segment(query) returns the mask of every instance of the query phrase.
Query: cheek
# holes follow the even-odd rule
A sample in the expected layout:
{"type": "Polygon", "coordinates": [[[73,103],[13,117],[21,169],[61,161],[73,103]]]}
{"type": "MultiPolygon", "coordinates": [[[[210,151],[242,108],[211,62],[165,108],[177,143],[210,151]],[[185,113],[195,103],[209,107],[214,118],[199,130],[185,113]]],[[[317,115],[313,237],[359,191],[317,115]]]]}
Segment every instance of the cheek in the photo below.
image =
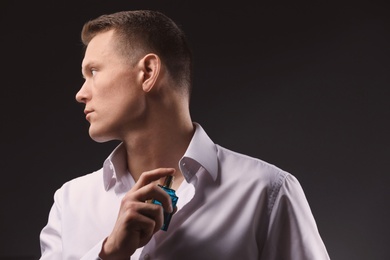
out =
{"type": "Polygon", "coordinates": [[[121,116],[125,121],[129,121],[131,122],[135,120],[144,118],[145,117],[147,108],[146,107],[146,103],[144,98],[143,95],[135,95],[131,96],[125,97],[117,102],[121,103],[120,107],[118,107],[118,111],[121,115],[121,116]]]}
{"type": "Polygon", "coordinates": [[[145,94],[142,90],[142,87],[137,85],[133,77],[121,75],[121,77],[111,77],[116,79],[115,83],[109,79],[109,82],[104,82],[96,95],[94,100],[99,107],[99,122],[97,128],[101,130],[107,134],[111,134],[115,135],[127,129],[138,126],[146,116],[147,112],[147,105],[145,99],[145,94]]]}
{"type": "Polygon", "coordinates": [[[136,91],[122,91],[114,94],[112,99],[109,102],[105,108],[105,113],[107,117],[108,122],[107,123],[112,125],[115,129],[132,127],[136,124],[140,123],[146,117],[147,111],[147,107],[144,94],[136,91]]]}

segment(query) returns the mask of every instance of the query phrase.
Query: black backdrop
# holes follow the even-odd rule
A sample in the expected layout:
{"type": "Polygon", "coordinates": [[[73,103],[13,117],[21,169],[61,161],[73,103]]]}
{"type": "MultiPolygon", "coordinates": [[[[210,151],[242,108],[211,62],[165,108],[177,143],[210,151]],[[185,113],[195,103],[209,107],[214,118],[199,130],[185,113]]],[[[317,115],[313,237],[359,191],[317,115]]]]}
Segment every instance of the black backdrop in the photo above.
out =
{"type": "Polygon", "coordinates": [[[1,120],[0,259],[15,256],[36,260],[39,256],[39,232],[46,223],[55,190],[68,180],[100,168],[102,162],[116,143],[97,144],[89,138],[82,108],[73,98],[83,81],[80,74],[81,48],[79,37],[82,24],[87,20],[107,12],[144,8],[161,10],[178,22],[186,31],[195,55],[195,84],[191,103],[193,120],[201,123],[215,142],[228,148],[260,158],[287,170],[299,179],[305,191],[322,236],[332,259],[390,259],[388,248],[389,210],[390,122],[389,82],[390,30],[389,8],[387,4],[371,1],[362,2],[330,1],[241,1],[232,3],[205,1],[100,1],[5,1],[0,2],[1,28],[0,37],[1,65],[1,120]]]}

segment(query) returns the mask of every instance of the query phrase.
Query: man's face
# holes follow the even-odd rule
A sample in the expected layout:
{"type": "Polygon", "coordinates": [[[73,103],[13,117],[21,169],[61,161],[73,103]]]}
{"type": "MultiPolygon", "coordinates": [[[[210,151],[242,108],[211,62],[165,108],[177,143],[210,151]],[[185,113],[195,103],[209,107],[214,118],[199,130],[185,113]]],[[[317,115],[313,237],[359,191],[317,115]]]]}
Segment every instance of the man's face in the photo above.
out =
{"type": "Polygon", "coordinates": [[[137,65],[131,66],[129,61],[120,55],[116,48],[114,33],[113,30],[96,35],[88,45],[82,64],[82,73],[85,79],[84,84],[76,95],[76,100],[81,103],[85,103],[85,108],[86,118],[90,123],[89,133],[92,139],[99,142],[103,142],[115,139],[122,140],[127,132],[133,128],[137,128],[141,124],[145,114],[145,98],[140,79],[139,72],[137,65]]]}

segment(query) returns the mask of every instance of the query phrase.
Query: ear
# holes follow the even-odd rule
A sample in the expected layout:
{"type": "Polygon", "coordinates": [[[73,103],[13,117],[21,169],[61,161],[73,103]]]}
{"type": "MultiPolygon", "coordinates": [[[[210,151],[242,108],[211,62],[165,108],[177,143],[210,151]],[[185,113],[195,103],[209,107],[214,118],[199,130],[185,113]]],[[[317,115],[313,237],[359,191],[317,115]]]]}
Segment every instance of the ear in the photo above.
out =
{"type": "Polygon", "coordinates": [[[148,54],[141,59],[139,64],[141,68],[143,77],[142,80],[142,89],[146,92],[150,92],[153,88],[155,85],[159,75],[161,68],[161,61],[157,55],[152,53],[148,54]]]}

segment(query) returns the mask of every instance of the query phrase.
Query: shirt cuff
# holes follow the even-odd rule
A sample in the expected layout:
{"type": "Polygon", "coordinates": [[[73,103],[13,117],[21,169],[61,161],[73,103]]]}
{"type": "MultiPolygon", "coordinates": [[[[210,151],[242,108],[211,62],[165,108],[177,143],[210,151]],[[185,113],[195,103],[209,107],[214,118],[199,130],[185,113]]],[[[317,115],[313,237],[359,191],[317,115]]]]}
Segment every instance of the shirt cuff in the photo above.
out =
{"type": "Polygon", "coordinates": [[[103,243],[105,239],[105,238],[98,243],[82,257],[80,260],[102,260],[99,256],[100,253],[102,248],[103,243]]]}

